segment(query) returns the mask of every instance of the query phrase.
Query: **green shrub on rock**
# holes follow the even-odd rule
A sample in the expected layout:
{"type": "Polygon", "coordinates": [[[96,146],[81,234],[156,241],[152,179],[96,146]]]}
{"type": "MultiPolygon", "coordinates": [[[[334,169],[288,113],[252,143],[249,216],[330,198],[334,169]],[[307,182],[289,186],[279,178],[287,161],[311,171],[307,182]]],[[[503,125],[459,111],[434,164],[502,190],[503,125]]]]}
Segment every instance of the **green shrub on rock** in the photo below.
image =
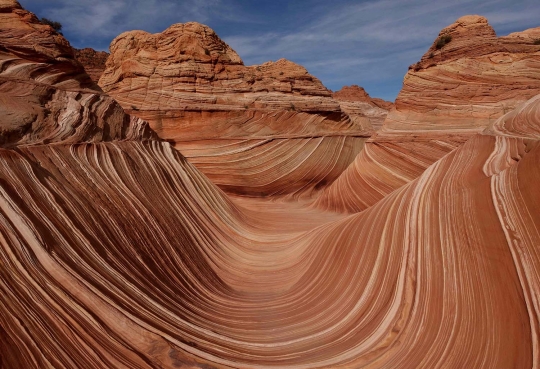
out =
{"type": "Polygon", "coordinates": [[[450,35],[444,35],[440,37],[439,37],[435,45],[436,49],[440,49],[450,42],[451,42],[452,38],[452,36],[450,35]]]}

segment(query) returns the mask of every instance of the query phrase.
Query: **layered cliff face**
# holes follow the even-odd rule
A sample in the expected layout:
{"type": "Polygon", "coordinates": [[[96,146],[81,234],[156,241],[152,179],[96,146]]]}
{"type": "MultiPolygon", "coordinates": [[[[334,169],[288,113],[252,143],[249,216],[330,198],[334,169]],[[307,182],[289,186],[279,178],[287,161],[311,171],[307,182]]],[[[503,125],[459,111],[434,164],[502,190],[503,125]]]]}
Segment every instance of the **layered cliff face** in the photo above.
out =
{"type": "Polygon", "coordinates": [[[100,86],[119,101],[126,110],[148,121],[160,136],[172,142],[189,160],[215,183],[228,192],[254,196],[299,193],[309,193],[334,180],[352,161],[361,149],[365,140],[373,131],[369,120],[351,119],[340,109],[340,105],[318,79],[310,75],[305,68],[284,59],[246,68],[238,55],[209,28],[197,23],[176,24],[160,34],[150,34],[140,31],[124,33],[112,42],[106,70],[100,80],[100,86]]]}
{"type": "Polygon", "coordinates": [[[132,104],[135,108],[143,111],[150,110],[219,111],[244,110],[248,108],[256,108],[274,110],[294,110],[300,112],[314,112],[332,114],[340,112],[338,104],[331,98],[331,93],[314,77],[308,74],[305,68],[284,59],[258,66],[246,67],[236,52],[220,39],[209,27],[193,22],[184,24],[176,24],[159,34],[151,34],[141,31],[127,32],[117,37],[110,46],[111,55],[107,63],[107,68],[101,79],[100,84],[104,90],[117,96],[119,101],[125,105],[132,104]],[[164,82],[158,86],[158,82],[164,82]]]}
{"type": "Polygon", "coordinates": [[[112,140],[155,136],[139,118],[130,118],[114,100],[104,94],[89,78],[81,64],[74,59],[72,48],[66,40],[49,26],[41,24],[33,14],[23,10],[17,2],[4,1],[0,13],[1,28],[0,39],[0,111],[2,118],[2,124],[0,128],[0,145],[7,146],[62,142],[82,142],[112,140]]]}
{"type": "Polygon", "coordinates": [[[375,131],[381,128],[388,113],[393,107],[393,103],[377,98],[373,98],[361,87],[357,85],[353,85],[349,86],[344,86],[341,90],[334,92],[332,96],[338,101],[342,110],[356,123],[363,126],[371,126],[375,131]]]}
{"type": "Polygon", "coordinates": [[[1,239],[0,257],[2,261],[0,306],[2,359],[6,368],[79,367],[110,368],[190,367],[381,368],[432,368],[442,364],[451,368],[536,367],[538,347],[538,245],[540,241],[539,196],[534,185],[539,179],[540,144],[531,134],[538,130],[538,104],[525,109],[536,113],[510,120],[523,122],[519,132],[527,132],[526,137],[478,135],[450,155],[430,166],[424,174],[362,213],[321,225],[322,215],[293,212],[288,208],[249,212],[227,201],[223,193],[209,183],[167,143],[114,143],[36,146],[17,151],[2,150],[1,239]]]}
{"type": "Polygon", "coordinates": [[[98,82],[106,68],[106,62],[109,56],[108,52],[98,51],[91,48],[86,48],[82,49],[75,49],[75,56],[76,60],[80,62],[84,67],[86,72],[95,83],[99,83],[98,82]]]}
{"type": "Polygon", "coordinates": [[[498,38],[484,16],[464,16],[443,30],[419,62],[411,66],[404,80],[403,87],[396,100],[395,107],[388,115],[383,126],[366,144],[364,149],[342,176],[331,185],[317,201],[318,206],[339,211],[355,212],[363,210],[372,205],[397,188],[417,177],[430,165],[462,144],[475,134],[483,130],[504,114],[540,92],[540,46],[533,42],[540,37],[540,27],[498,38]]]}
{"type": "Polygon", "coordinates": [[[494,30],[488,23],[486,18],[478,16],[465,16],[441,31],[438,37],[419,62],[412,66],[404,79],[403,88],[396,100],[396,109],[389,116],[383,130],[385,135],[422,132],[434,134],[468,134],[481,131],[499,117],[515,108],[519,104],[540,93],[540,45],[534,44],[534,40],[540,37],[540,27],[502,37],[497,37],[494,30]],[[439,41],[449,36],[450,42],[439,41]]]}
{"type": "MultiPolygon", "coordinates": [[[[538,368],[540,361],[540,256],[540,193],[535,186],[540,179],[540,94],[496,121],[420,174],[363,212],[347,216],[306,207],[299,203],[230,198],[169,144],[150,133],[125,136],[125,132],[144,125],[118,119],[117,105],[109,104],[106,114],[85,101],[113,101],[97,90],[82,90],[80,86],[88,78],[70,56],[60,61],[41,53],[68,43],[56,35],[44,45],[32,44],[35,19],[14,1],[0,0],[0,35],[18,30],[18,48],[0,44],[3,59],[18,62],[22,73],[9,81],[38,86],[25,72],[52,90],[66,92],[54,84],[57,80],[84,98],[79,106],[68,99],[64,104],[66,128],[74,124],[70,117],[86,117],[79,124],[94,133],[47,141],[15,141],[0,148],[0,363],[2,368],[413,368],[538,368]],[[114,127],[120,124],[118,136],[104,135],[99,125],[114,127]],[[25,50],[23,63],[18,50],[25,50]]],[[[3,103],[9,96],[22,99],[18,87],[4,91],[0,127],[4,130],[24,120],[23,109],[48,109],[49,98],[26,106],[3,103]]],[[[40,137],[46,117],[37,117],[24,136],[40,137]]]]}

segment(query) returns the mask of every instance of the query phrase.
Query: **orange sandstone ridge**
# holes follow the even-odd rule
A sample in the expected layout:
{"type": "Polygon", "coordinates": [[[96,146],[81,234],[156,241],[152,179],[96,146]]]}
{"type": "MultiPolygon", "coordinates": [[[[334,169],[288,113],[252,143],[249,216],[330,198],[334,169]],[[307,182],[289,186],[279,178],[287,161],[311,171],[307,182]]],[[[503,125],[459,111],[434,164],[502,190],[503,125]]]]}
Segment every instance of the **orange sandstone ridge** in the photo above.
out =
{"type": "Polygon", "coordinates": [[[450,35],[452,40],[438,50],[436,46],[438,38],[417,64],[413,65],[405,77],[403,87],[396,100],[396,109],[389,115],[381,133],[385,137],[398,136],[408,133],[412,134],[421,132],[446,135],[467,135],[481,131],[499,117],[515,108],[519,104],[540,93],[540,46],[534,44],[534,40],[540,38],[540,27],[498,38],[484,16],[464,16],[440,32],[439,37],[450,35]]]}
{"type": "Polygon", "coordinates": [[[540,27],[498,38],[486,18],[478,16],[464,16],[443,30],[419,62],[412,66],[405,77],[403,87],[396,100],[394,109],[390,111],[382,127],[367,143],[355,160],[317,201],[318,206],[339,211],[355,212],[366,209],[396,189],[416,178],[437,160],[461,145],[476,133],[481,132],[501,116],[540,92],[540,46],[534,44],[534,40],[540,38],[540,27]],[[440,37],[451,35],[451,41],[438,49],[437,44],[440,37]]]}
{"type": "Polygon", "coordinates": [[[126,110],[147,121],[160,136],[170,141],[200,170],[223,189],[231,193],[251,196],[311,193],[335,180],[361,150],[364,142],[373,132],[371,116],[378,120],[387,111],[370,103],[354,107],[358,111],[349,116],[318,79],[309,74],[305,68],[285,59],[256,66],[245,66],[239,56],[208,27],[197,23],[175,24],[161,34],[151,34],[141,31],[126,32],[112,42],[107,67],[98,84],[118,101],[126,110]],[[358,118],[365,111],[364,118],[358,118]]]}
{"type": "MultiPolygon", "coordinates": [[[[74,58],[65,39],[35,21],[16,1],[0,0],[0,71],[2,145],[0,152],[0,363],[2,369],[81,368],[437,368],[537,368],[540,361],[540,252],[540,192],[535,188],[540,179],[540,94],[518,105],[436,161],[425,166],[421,173],[397,186],[390,171],[384,178],[394,190],[364,210],[347,215],[307,206],[302,202],[229,197],[167,142],[159,139],[140,119],[130,119],[110,96],[95,88],[74,58]],[[18,130],[35,111],[31,126],[18,130]]],[[[368,152],[365,157],[381,164],[399,157],[418,163],[413,153],[373,140],[370,147],[380,147],[380,153],[368,152]]],[[[361,200],[366,189],[362,182],[351,183],[340,192],[344,196],[352,191],[361,200]]],[[[421,140],[425,146],[427,151],[435,139],[421,140]]]]}
{"type": "Polygon", "coordinates": [[[140,118],[129,117],[113,99],[103,94],[100,88],[92,82],[82,66],[74,58],[71,46],[63,37],[55,32],[51,27],[41,24],[35,16],[21,8],[17,2],[3,1],[0,8],[0,18],[2,30],[0,34],[0,83],[0,110],[2,117],[2,124],[0,128],[0,145],[7,147],[18,145],[25,145],[66,142],[88,142],[157,137],[140,118]]]}

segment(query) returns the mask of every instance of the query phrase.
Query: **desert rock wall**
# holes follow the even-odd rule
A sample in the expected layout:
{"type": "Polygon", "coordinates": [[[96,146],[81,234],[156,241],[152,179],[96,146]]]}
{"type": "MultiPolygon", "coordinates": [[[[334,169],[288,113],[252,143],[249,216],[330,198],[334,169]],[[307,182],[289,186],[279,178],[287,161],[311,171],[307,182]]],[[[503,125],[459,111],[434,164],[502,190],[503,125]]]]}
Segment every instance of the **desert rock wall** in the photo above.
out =
{"type": "Polygon", "coordinates": [[[353,85],[349,86],[345,86],[340,90],[333,93],[333,97],[338,101],[342,110],[354,121],[361,125],[365,125],[368,123],[361,123],[368,121],[371,126],[375,130],[379,130],[382,126],[389,112],[394,107],[394,103],[377,98],[373,98],[361,87],[357,85],[353,85]]]}
{"type": "Polygon", "coordinates": [[[540,322],[540,191],[540,93],[462,141],[428,139],[388,141],[372,140],[359,156],[360,169],[372,175],[362,182],[332,167],[302,173],[302,162],[326,155],[329,164],[339,160],[352,140],[340,130],[335,136],[260,139],[230,138],[234,145],[223,150],[194,140],[182,149],[200,160],[227,153],[227,157],[204,174],[169,142],[162,140],[139,118],[130,118],[111,97],[98,90],[71,55],[56,55],[68,42],[40,24],[14,0],[0,0],[0,45],[2,93],[0,123],[4,142],[0,148],[0,364],[1,368],[298,368],[538,368],[540,322]],[[224,173],[249,156],[234,155],[262,148],[255,163],[265,175],[249,183],[252,172],[244,168],[251,190],[281,170],[282,177],[310,179],[335,170],[340,190],[325,198],[325,208],[312,206],[306,199],[234,196],[218,187],[219,167],[224,173]],[[3,34],[33,35],[37,37],[18,37],[16,48],[3,39],[3,34]],[[287,168],[286,155],[297,165],[287,168]],[[343,203],[350,193],[357,200],[343,203]],[[27,127],[26,116],[35,114],[27,127]]]}
{"type": "MultiPolygon", "coordinates": [[[[111,95],[129,112],[147,121],[160,136],[174,144],[188,159],[222,188],[236,194],[250,196],[273,195],[310,195],[334,181],[360,151],[364,142],[374,131],[370,119],[357,119],[346,113],[319,80],[308,73],[306,69],[290,61],[282,59],[257,66],[245,66],[239,56],[208,27],[197,23],[175,24],[161,34],[150,34],[140,31],[124,33],[115,39],[111,45],[111,55],[107,62],[107,68],[100,80],[100,86],[111,95]]],[[[366,115],[379,117],[384,111],[380,108],[368,104],[354,109],[367,111],[366,115]]]]}
{"type": "Polygon", "coordinates": [[[2,118],[0,145],[7,146],[65,142],[80,142],[151,138],[158,138],[141,119],[126,115],[121,106],[103,92],[89,77],[80,63],[75,59],[72,48],[66,40],[49,26],[41,24],[35,15],[25,10],[16,2],[5,1],[0,15],[0,24],[2,28],[0,35],[0,107],[2,118]]]}
{"type": "Polygon", "coordinates": [[[479,16],[465,16],[442,30],[432,45],[419,62],[411,66],[404,79],[403,86],[395,102],[395,108],[390,111],[382,127],[366,142],[364,150],[347,169],[317,200],[316,205],[339,211],[355,212],[364,210],[404,184],[417,177],[430,165],[490,126],[499,118],[534,96],[540,93],[540,46],[533,42],[540,37],[540,27],[498,38],[486,18],[479,16]],[[445,36],[450,36],[448,43],[437,45],[445,36]]]}

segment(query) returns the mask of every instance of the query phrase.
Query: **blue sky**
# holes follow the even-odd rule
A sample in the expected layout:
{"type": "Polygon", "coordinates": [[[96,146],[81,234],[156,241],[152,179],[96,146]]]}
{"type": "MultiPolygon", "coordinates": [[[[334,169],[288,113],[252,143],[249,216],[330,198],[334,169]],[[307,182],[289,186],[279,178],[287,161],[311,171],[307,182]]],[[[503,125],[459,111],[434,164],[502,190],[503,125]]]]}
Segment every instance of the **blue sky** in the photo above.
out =
{"type": "Polygon", "coordinates": [[[356,0],[116,0],[19,0],[22,6],[40,16],[59,21],[63,24],[65,37],[77,48],[90,47],[105,51],[114,37],[127,30],[140,29],[150,32],[161,32],[172,24],[195,21],[208,25],[241,56],[246,65],[258,64],[283,57],[303,65],[330,89],[337,90],[346,85],[357,84],[363,86],[372,96],[394,100],[400,89],[409,65],[418,61],[442,29],[463,15],[476,14],[486,16],[499,36],[533,27],[540,26],[540,0],[492,0],[488,1],[470,0],[390,0],[370,1],[356,0]]]}

